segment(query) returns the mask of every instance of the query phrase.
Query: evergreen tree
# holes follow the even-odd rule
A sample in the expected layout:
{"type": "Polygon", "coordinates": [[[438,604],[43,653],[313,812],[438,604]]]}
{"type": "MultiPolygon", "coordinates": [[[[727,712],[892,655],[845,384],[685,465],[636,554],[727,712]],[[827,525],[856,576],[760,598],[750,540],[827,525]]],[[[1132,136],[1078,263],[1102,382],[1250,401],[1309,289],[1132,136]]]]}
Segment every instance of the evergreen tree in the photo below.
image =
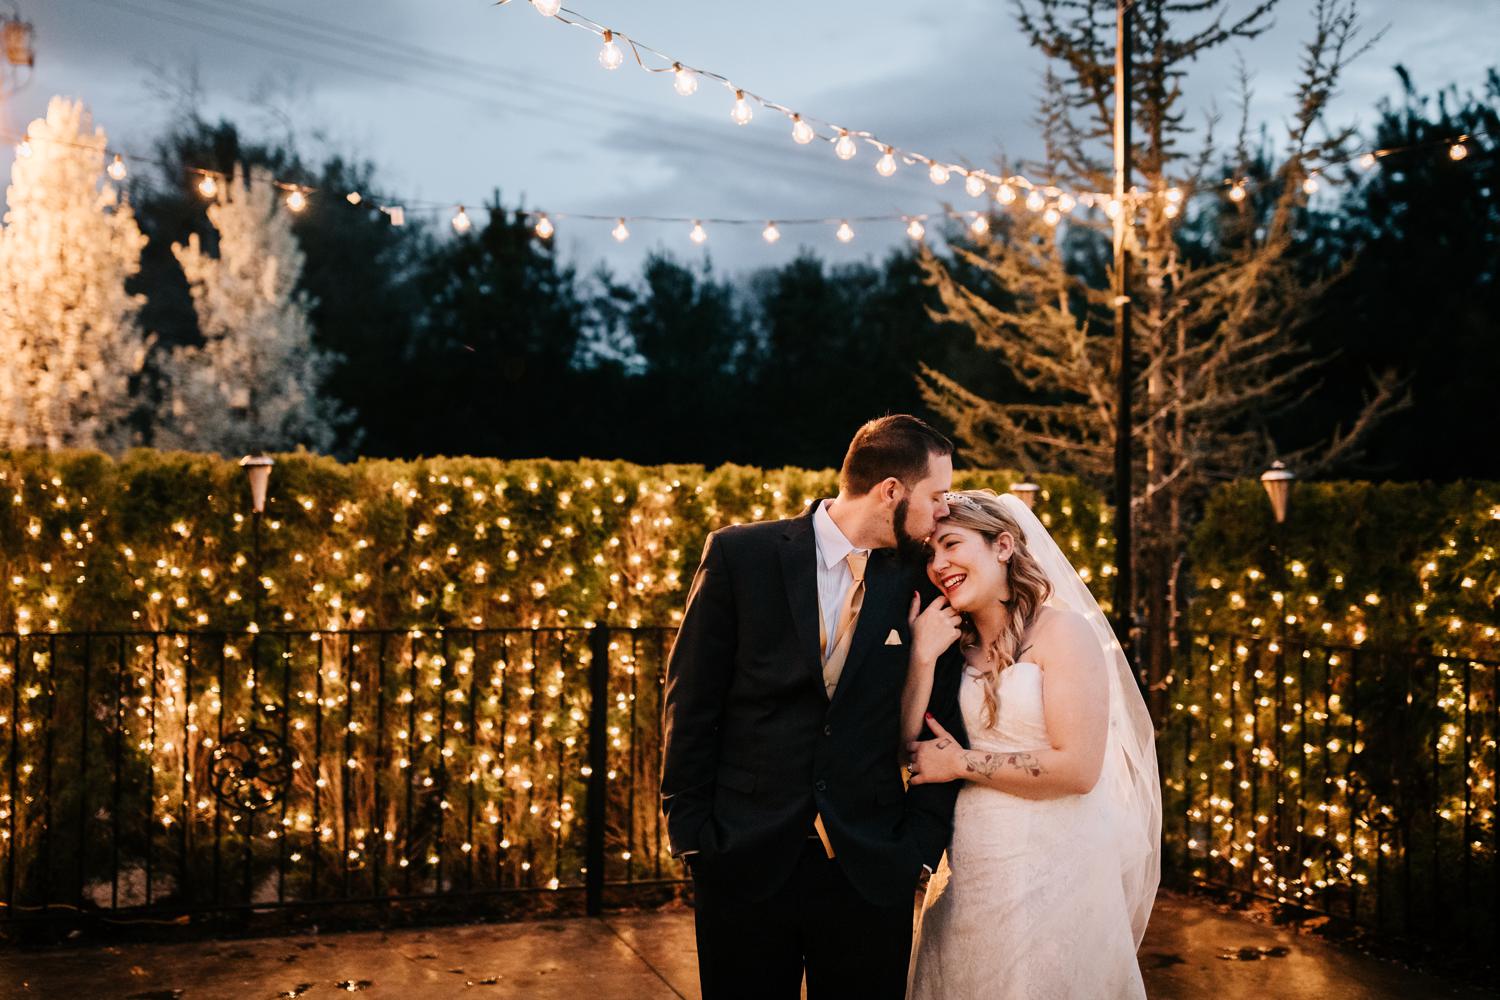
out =
{"type": "Polygon", "coordinates": [[[126,280],[136,272],[144,242],[129,205],[104,178],[106,138],[81,102],[52,98],[45,118],[33,122],[11,173],[4,227],[0,231],[0,386],[0,447],[121,449],[130,442],[131,382],[142,366],[147,346],[139,325],[140,298],[127,293],[126,280]]]}
{"type": "Polygon", "coordinates": [[[196,233],[174,250],[190,288],[202,344],[176,347],[162,362],[165,391],[156,437],[159,446],[234,454],[301,446],[327,452],[347,418],[321,390],[333,359],[313,346],[308,297],[296,290],[304,260],[291,229],[290,213],[280,207],[277,190],[268,172],[252,167],[247,178],[237,169],[207,216],[217,233],[217,255],[209,255],[196,233]]]}

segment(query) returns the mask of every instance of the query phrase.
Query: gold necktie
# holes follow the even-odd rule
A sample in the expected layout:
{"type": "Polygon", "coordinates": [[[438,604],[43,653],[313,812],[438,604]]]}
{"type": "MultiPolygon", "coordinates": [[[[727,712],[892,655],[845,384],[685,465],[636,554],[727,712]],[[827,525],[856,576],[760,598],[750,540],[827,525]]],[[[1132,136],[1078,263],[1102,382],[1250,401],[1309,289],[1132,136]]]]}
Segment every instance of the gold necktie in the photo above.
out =
{"type": "Polygon", "coordinates": [[[831,658],[833,654],[848,638],[861,607],[864,594],[864,575],[869,556],[867,552],[850,551],[845,558],[853,579],[853,583],[846,595],[839,617],[835,633],[825,659],[831,658]]]}

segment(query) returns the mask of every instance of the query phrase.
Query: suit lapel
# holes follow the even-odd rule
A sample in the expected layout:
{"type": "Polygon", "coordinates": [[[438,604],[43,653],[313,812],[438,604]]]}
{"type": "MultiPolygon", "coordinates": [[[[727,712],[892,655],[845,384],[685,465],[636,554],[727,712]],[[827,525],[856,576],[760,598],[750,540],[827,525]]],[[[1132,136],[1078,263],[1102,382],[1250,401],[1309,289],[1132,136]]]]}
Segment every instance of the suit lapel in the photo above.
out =
{"type": "Polygon", "coordinates": [[[882,643],[888,635],[892,617],[892,603],[901,596],[898,592],[904,575],[900,563],[893,550],[883,549],[873,552],[865,576],[865,595],[855,627],[849,651],[833,699],[835,704],[856,679],[861,666],[877,643],[882,643]]]}
{"type": "Polygon", "coordinates": [[[788,521],[780,550],[781,567],[799,652],[805,661],[805,667],[816,676],[819,687],[822,691],[822,660],[819,636],[819,603],[817,581],[817,552],[812,518],[817,502],[802,516],[788,521]]]}

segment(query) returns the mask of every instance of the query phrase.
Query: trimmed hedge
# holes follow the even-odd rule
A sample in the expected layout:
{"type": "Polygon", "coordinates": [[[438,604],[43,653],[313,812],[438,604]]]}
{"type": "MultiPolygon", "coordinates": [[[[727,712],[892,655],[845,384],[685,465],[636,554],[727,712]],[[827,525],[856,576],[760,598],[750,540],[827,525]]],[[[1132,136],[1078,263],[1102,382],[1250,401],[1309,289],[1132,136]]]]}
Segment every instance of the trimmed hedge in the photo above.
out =
{"type": "MultiPolygon", "coordinates": [[[[347,464],[303,453],[277,456],[262,524],[258,581],[247,482],[237,464],[214,456],[136,450],[115,462],[97,453],[0,453],[0,539],[0,571],[8,583],[0,599],[0,627],[32,631],[128,628],[306,628],[577,625],[604,618],[614,624],[674,624],[707,532],[728,523],[792,516],[835,489],[833,472],[739,467],[645,466],[603,461],[503,461],[474,458],[442,458],[403,462],[370,460],[347,464]]],[[[1107,512],[1099,495],[1070,479],[1047,476],[1042,513],[1092,580],[1108,572],[1107,512]]],[[[997,471],[959,473],[957,486],[1004,489],[1019,476],[997,471]]]]}

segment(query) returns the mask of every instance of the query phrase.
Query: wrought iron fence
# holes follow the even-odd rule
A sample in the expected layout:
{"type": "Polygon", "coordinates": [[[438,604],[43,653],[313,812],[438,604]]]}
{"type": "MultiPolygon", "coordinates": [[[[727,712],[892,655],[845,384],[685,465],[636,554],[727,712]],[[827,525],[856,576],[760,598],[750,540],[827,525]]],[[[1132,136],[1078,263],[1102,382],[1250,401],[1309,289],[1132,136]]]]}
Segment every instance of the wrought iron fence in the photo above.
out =
{"type": "MultiPolygon", "coordinates": [[[[0,929],[41,919],[173,917],[577,892],[596,913],[607,891],[669,886],[684,874],[670,857],[658,805],[661,693],[673,628],[457,629],[366,631],[0,633],[0,929]]],[[[1189,877],[1345,919],[1387,934],[1492,946],[1500,934],[1500,835],[1495,780],[1500,768],[1500,664],[1490,661],[1207,634],[1189,639],[1174,673],[1159,747],[1166,795],[1167,863],[1189,877]]]]}
{"type": "Polygon", "coordinates": [[[660,695],[673,629],[458,629],[375,631],[0,633],[0,885],[5,889],[0,922],[75,915],[172,917],[330,904],[371,904],[492,894],[581,890],[597,912],[606,886],[662,885],[682,878],[668,853],[657,801],[660,695]]]}
{"type": "Polygon", "coordinates": [[[1495,784],[1500,766],[1500,663],[1467,658],[1304,643],[1300,640],[1204,635],[1191,638],[1177,666],[1160,746],[1165,783],[1167,860],[1190,877],[1347,920],[1386,935],[1488,949],[1500,944],[1500,826],[1495,784]]]}

